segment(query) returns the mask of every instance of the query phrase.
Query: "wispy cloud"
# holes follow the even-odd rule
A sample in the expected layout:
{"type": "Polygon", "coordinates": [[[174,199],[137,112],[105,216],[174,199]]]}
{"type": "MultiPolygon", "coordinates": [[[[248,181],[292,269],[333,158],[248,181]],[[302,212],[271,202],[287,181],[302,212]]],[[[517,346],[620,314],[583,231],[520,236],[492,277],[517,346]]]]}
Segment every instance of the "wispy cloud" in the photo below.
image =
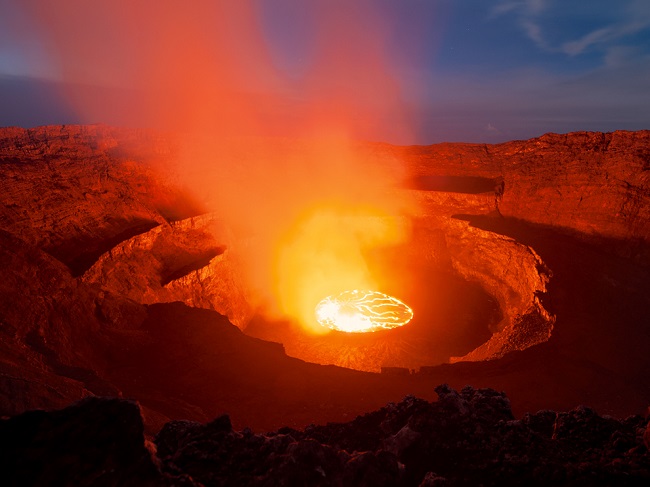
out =
{"type": "Polygon", "coordinates": [[[528,37],[539,47],[543,49],[548,49],[549,47],[547,42],[543,35],[541,27],[536,23],[530,20],[524,19],[520,23],[520,25],[523,29],[528,37]]]}
{"type": "Polygon", "coordinates": [[[630,46],[618,45],[607,48],[604,57],[604,64],[606,68],[617,68],[645,59],[646,61],[650,60],[650,56],[643,52],[643,50],[635,46],[630,46]]]}
{"type": "Polygon", "coordinates": [[[507,14],[514,13],[517,17],[517,22],[519,26],[524,32],[539,48],[548,49],[548,44],[543,34],[542,29],[536,19],[548,6],[547,0],[502,0],[495,5],[490,13],[489,18],[493,19],[507,14]]]}
{"type": "Polygon", "coordinates": [[[559,2],[552,3],[548,0],[502,0],[493,7],[489,15],[490,19],[508,15],[513,17],[517,25],[525,35],[529,39],[542,51],[561,53],[573,57],[595,50],[602,53],[606,66],[615,59],[616,53],[611,49],[626,44],[626,38],[650,28],[650,11],[647,0],[627,0],[617,9],[609,22],[604,21],[599,25],[594,25],[593,29],[578,36],[571,36],[572,32],[565,32],[564,39],[558,38],[557,31],[554,36],[547,35],[551,30],[548,23],[556,22],[558,17],[565,17],[569,15],[582,16],[586,13],[585,9],[602,8],[602,5],[592,4],[567,10],[566,6],[559,2]]]}
{"type": "Polygon", "coordinates": [[[634,34],[650,27],[650,18],[646,19],[635,19],[628,22],[622,22],[594,30],[579,38],[565,43],[561,47],[561,51],[571,56],[575,56],[581,54],[591,47],[598,46],[605,46],[605,48],[613,42],[618,40],[626,36],[634,34]]]}
{"type": "Polygon", "coordinates": [[[518,1],[503,1],[500,2],[492,8],[490,13],[489,18],[495,18],[516,10],[520,8],[522,2],[518,1]]]}
{"type": "Polygon", "coordinates": [[[491,11],[491,17],[496,17],[515,11],[525,14],[531,15],[538,14],[547,8],[548,5],[547,0],[502,0],[493,7],[491,11]]]}

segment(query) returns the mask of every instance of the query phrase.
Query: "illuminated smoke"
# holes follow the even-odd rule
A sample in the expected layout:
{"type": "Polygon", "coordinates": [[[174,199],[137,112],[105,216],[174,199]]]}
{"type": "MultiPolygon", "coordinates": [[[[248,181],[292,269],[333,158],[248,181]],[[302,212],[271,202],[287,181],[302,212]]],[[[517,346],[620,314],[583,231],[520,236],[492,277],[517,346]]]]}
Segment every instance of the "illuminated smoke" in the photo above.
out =
{"type": "Polygon", "coordinates": [[[51,41],[51,55],[57,60],[69,102],[86,121],[164,128],[183,134],[178,142],[178,180],[212,211],[225,219],[238,235],[247,237],[247,244],[239,247],[249,283],[268,314],[290,316],[317,334],[322,327],[316,323],[312,311],[321,298],[348,289],[382,289],[362,255],[365,250],[399,243],[407,237],[408,225],[400,218],[412,204],[390,189],[402,175],[399,161],[388,158],[378,162],[360,154],[353,140],[372,137],[383,131],[408,135],[408,126],[403,122],[399,87],[386,58],[386,28],[370,1],[310,1],[311,47],[300,79],[288,77],[274,61],[257,1],[231,0],[162,1],[124,0],[61,0],[56,2],[26,1],[51,41]],[[118,103],[96,87],[125,93],[118,103]]]}
{"type": "Polygon", "coordinates": [[[155,2],[140,0],[61,0],[54,2],[25,0],[25,8],[40,22],[41,34],[48,39],[49,55],[56,67],[68,101],[84,122],[153,127],[213,134],[219,137],[248,135],[319,136],[336,134],[360,138],[376,138],[378,134],[394,134],[408,141],[408,126],[404,123],[400,87],[386,58],[387,28],[370,1],[315,0],[305,10],[300,1],[283,3],[288,16],[295,9],[310,12],[300,19],[308,24],[309,34],[295,41],[308,44],[298,79],[278,62],[278,46],[264,22],[271,22],[263,13],[273,8],[273,3],[247,0],[162,0],[155,2]]]}

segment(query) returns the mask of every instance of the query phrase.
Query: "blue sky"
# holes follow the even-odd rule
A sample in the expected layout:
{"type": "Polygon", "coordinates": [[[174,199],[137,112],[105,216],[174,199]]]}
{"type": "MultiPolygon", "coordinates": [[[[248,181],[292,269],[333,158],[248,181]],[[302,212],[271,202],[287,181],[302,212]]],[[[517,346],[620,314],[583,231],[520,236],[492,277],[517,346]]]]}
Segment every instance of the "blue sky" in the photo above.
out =
{"type": "MultiPolygon", "coordinates": [[[[363,137],[400,143],[431,143],[445,141],[493,142],[534,137],[546,133],[585,130],[650,129],[650,1],[646,0],[403,0],[372,0],[357,2],[330,0],[253,0],[259,19],[259,30],[283,85],[282,95],[296,99],[306,96],[304,82],[313,66],[322,5],[344,18],[350,15],[349,9],[362,9],[357,20],[361,34],[366,31],[365,18],[382,37],[371,41],[372,48],[379,50],[399,91],[399,123],[409,125],[408,136],[386,124],[363,137]]],[[[59,87],[73,81],[64,76],[51,40],[19,0],[0,0],[0,125],[31,126],[54,123],[94,122],[129,123],[108,112],[105,120],[87,120],[68,107],[58,94],[59,87]]],[[[352,93],[363,93],[368,80],[351,71],[348,76],[335,79],[352,93]]],[[[129,91],[129,84],[117,87],[108,78],[104,87],[101,78],[93,80],[104,90],[129,91]]],[[[334,43],[338,32],[333,31],[329,34],[334,43]]],[[[38,6],[39,0],[28,0],[30,4],[38,6]]],[[[390,120],[390,110],[381,115],[390,120]]]]}

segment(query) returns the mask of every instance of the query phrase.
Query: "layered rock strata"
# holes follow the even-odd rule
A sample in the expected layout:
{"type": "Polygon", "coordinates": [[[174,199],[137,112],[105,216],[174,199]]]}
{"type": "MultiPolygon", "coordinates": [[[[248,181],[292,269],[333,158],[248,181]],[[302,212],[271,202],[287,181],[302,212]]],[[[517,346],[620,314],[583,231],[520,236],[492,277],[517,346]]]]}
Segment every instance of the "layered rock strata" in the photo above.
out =
{"type": "Polygon", "coordinates": [[[162,176],[160,171],[164,166],[169,172],[173,143],[169,137],[151,132],[112,128],[100,125],[87,126],[50,126],[33,129],[7,128],[0,130],[0,227],[51,254],[69,266],[75,275],[81,274],[103,253],[123,240],[165,222],[198,214],[198,207],[183,189],[172,184],[169,176],[162,176]]]}
{"type": "Polygon", "coordinates": [[[535,223],[568,229],[592,236],[603,236],[620,239],[650,241],[650,130],[636,132],[618,131],[610,133],[578,132],[567,134],[548,134],[526,141],[516,141],[493,145],[479,144],[438,144],[430,146],[397,147],[385,146],[386,151],[405,161],[413,177],[442,176],[490,178],[497,183],[496,200],[498,211],[503,215],[535,223]]]}
{"type": "Polygon", "coordinates": [[[190,306],[212,309],[228,317],[232,323],[243,329],[252,316],[252,299],[244,281],[243,264],[232,249],[233,237],[220,219],[211,213],[201,216],[165,224],[126,240],[101,256],[81,278],[84,282],[97,284],[116,293],[143,304],[180,301],[190,306]]]}

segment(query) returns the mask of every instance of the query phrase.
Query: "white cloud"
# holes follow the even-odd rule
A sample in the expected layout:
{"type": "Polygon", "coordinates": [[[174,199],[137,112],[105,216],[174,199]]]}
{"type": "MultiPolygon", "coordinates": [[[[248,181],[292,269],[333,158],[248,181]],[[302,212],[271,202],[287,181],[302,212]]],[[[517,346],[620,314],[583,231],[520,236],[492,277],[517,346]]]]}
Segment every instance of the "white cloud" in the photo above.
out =
{"type": "Polygon", "coordinates": [[[605,28],[601,28],[593,31],[576,40],[564,43],[561,48],[562,52],[572,56],[578,55],[584,52],[589,47],[594,44],[602,43],[610,39],[615,38],[614,33],[614,29],[610,26],[605,28]]]}
{"type": "Polygon", "coordinates": [[[528,37],[539,47],[543,49],[547,49],[548,45],[542,33],[540,26],[536,23],[530,20],[522,20],[520,24],[523,29],[528,37]]]}
{"type": "Polygon", "coordinates": [[[561,47],[561,51],[571,56],[579,55],[591,47],[599,45],[608,44],[621,38],[641,31],[650,27],[650,18],[646,19],[635,19],[628,22],[622,22],[598,29],[587,34],[576,40],[564,43],[561,47]]]}
{"type": "Polygon", "coordinates": [[[539,15],[548,7],[547,0],[504,0],[495,5],[488,18],[493,19],[506,14],[513,13],[517,14],[517,22],[519,26],[532,41],[539,47],[543,49],[548,49],[548,44],[543,35],[542,29],[536,20],[539,15]]]}
{"type": "Polygon", "coordinates": [[[648,0],[627,0],[620,6],[607,6],[602,4],[580,6],[566,10],[566,6],[560,2],[552,3],[548,0],[502,0],[495,5],[490,14],[490,19],[505,15],[512,15],[517,25],[536,46],[544,51],[562,53],[570,57],[578,56],[586,52],[596,50],[604,54],[606,67],[615,61],[616,53],[610,49],[623,44],[626,37],[650,28],[650,10],[648,0]],[[548,24],[556,21],[558,16],[579,18],[585,15],[591,7],[598,8],[600,13],[611,12],[610,22],[606,21],[585,34],[572,38],[572,32],[566,32],[564,38],[552,41],[549,32],[548,24]]]}

